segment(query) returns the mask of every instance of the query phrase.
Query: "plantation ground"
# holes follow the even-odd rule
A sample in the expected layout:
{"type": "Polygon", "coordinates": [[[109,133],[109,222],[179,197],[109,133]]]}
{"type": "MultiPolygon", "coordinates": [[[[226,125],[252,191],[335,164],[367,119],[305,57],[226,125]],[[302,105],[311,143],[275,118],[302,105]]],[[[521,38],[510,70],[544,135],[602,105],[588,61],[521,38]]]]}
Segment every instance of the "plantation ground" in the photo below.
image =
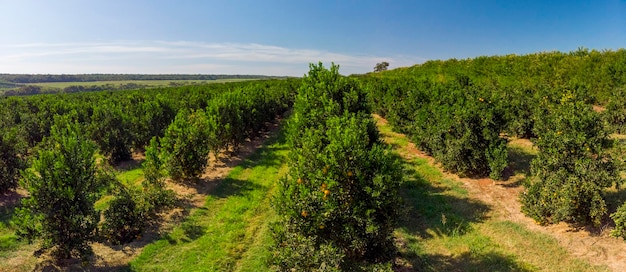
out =
{"type": "MultiPolygon", "coordinates": [[[[384,139],[404,162],[406,182],[401,191],[405,204],[405,213],[395,234],[400,253],[396,261],[397,271],[626,271],[626,242],[606,235],[609,225],[597,230],[575,229],[563,224],[546,227],[539,226],[521,213],[518,197],[531,160],[535,153],[530,142],[525,140],[512,140],[509,145],[511,163],[505,172],[505,181],[463,178],[442,172],[433,159],[423,154],[403,135],[392,132],[384,119],[375,117],[384,139]]],[[[70,266],[74,269],[133,271],[155,270],[258,271],[268,270],[267,261],[272,256],[267,247],[271,240],[268,223],[275,219],[270,203],[276,180],[286,172],[285,156],[289,150],[275,128],[272,139],[259,148],[265,138],[249,144],[228,158],[224,157],[206,171],[203,185],[173,185],[181,199],[179,207],[166,215],[163,224],[145,234],[136,242],[117,247],[95,244],[96,257],[95,266],[83,267],[77,262],[70,266]]],[[[13,233],[7,224],[19,194],[0,195],[0,271],[23,271],[59,268],[45,259],[32,257],[35,246],[15,242],[13,233]]],[[[137,163],[130,162],[120,178],[131,183],[141,180],[143,174],[137,163]]],[[[620,191],[615,191],[612,198],[620,198],[620,191]]]]}
{"type": "Polygon", "coordinates": [[[533,220],[522,214],[519,201],[523,180],[528,173],[529,163],[536,152],[528,140],[512,140],[509,145],[511,165],[506,170],[505,181],[495,181],[487,178],[481,179],[461,178],[453,174],[445,173],[435,165],[434,160],[418,150],[403,135],[393,132],[384,119],[376,116],[381,131],[385,138],[404,159],[410,180],[406,186],[421,188],[430,193],[419,193],[405,190],[405,197],[417,210],[409,217],[409,223],[398,232],[404,258],[399,261],[408,269],[423,267],[433,271],[467,270],[474,271],[603,271],[607,270],[626,271],[626,244],[623,240],[608,236],[607,225],[598,230],[576,229],[564,223],[546,227],[537,225],[533,220]],[[416,231],[410,229],[422,225],[416,231]]]}

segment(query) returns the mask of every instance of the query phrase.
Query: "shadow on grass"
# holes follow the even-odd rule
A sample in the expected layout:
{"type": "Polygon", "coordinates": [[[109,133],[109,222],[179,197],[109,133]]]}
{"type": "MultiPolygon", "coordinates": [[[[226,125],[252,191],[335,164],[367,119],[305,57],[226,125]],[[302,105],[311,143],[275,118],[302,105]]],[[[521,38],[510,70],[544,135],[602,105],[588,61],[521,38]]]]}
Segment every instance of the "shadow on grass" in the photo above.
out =
{"type": "Polygon", "coordinates": [[[414,166],[409,163],[405,169],[405,178],[407,179],[401,189],[401,196],[403,197],[405,206],[405,217],[400,223],[401,228],[412,234],[417,234],[425,239],[434,237],[432,235],[462,235],[471,229],[471,223],[481,222],[485,219],[485,215],[489,210],[488,206],[480,202],[463,197],[456,196],[451,192],[453,188],[440,187],[436,187],[424,179],[414,170],[414,166]]]}
{"type": "Polygon", "coordinates": [[[98,266],[91,265],[96,261],[100,261],[96,255],[90,260],[89,264],[84,265],[80,259],[69,259],[57,261],[50,260],[46,260],[41,262],[36,265],[33,271],[75,271],[95,271],[97,272],[114,271],[118,272],[123,271],[133,271],[129,265],[112,265],[105,263],[98,266]]]}
{"type": "MultiPolygon", "coordinates": [[[[285,142],[284,134],[281,130],[276,136],[269,138],[265,145],[245,158],[238,161],[237,165],[232,166],[238,166],[242,169],[251,169],[256,167],[279,168],[285,161],[288,148],[286,145],[279,145],[275,143],[285,142]]],[[[218,180],[209,180],[203,179],[189,185],[195,188],[201,194],[211,195],[220,198],[225,198],[238,195],[244,195],[248,192],[253,190],[264,189],[260,185],[235,178],[228,177],[218,180]],[[206,184],[219,183],[215,188],[207,187],[206,184]]]]}
{"type": "Polygon", "coordinates": [[[522,267],[515,261],[514,257],[492,252],[486,253],[472,253],[468,252],[455,256],[433,255],[421,256],[429,261],[417,264],[413,264],[413,271],[534,271],[534,269],[527,267],[522,267]]]}
{"type": "MultiPolygon", "coordinates": [[[[536,157],[536,155],[528,153],[521,149],[509,146],[507,152],[508,150],[508,158],[509,164],[504,170],[502,179],[505,181],[518,174],[522,174],[527,177],[530,175],[530,164],[532,160],[536,157]]],[[[516,187],[521,185],[521,181],[519,180],[512,184],[507,184],[506,187],[516,187]]]]}
{"type": "Polygon", "coordinates": [[[401,195],[404,201],[405,212],[399,223],[399,227],[411,236],[405,237],[411,241],[400,241],[400,256],[410,264],[406,266],[401,264],[399,271],[490,271],[524,271],[529,270],[518,266],[514,258],[494,252],[477,252],[471,251],[458,255],[446,256],[442,255],[420,254],[420,250],[402,250],[407,247],[401,243],[410,243],[409,247],[420,246],[420,241],[444,236],[453,237],[459,237],[473,231],[473,224],[483,222],[490,207],[481,202],[467,198],[455,185],[444,182],[437,184],[433,184],[424,179],[416,169],[420,166],[415,162],[405,162],[404,176],[406,180],[401,189],[401,195]]]}

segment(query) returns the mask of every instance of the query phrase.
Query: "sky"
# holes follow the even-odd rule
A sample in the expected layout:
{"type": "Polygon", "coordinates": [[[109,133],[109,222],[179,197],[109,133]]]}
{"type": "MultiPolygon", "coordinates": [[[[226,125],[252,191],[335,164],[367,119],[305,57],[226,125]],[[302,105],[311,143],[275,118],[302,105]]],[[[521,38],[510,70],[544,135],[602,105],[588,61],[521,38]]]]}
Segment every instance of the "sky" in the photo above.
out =
{"type": "Polygon", "coordinates": [[[581,47],[600,50],[616,50],[626,46],[626,0],[569,1],[553,0],[496,1],[478,0],[457,1],[447,0],[377,0],[319,0],[315,1],[301,0],[170,0],[0,0],[0,73],[77,74],[83,73],[202,74],[245,74],[287,76],[302,76],[307,72],[309,63],[323,62],[327,67],[332,62],[339,65],[341,74],[365,73],[372,71],[377,62],[388,61],[391,68],[410,66],[430,60],[455,58],[462,59],[488,55],[525,54],[544,51],[572,51],[581,47]]]}

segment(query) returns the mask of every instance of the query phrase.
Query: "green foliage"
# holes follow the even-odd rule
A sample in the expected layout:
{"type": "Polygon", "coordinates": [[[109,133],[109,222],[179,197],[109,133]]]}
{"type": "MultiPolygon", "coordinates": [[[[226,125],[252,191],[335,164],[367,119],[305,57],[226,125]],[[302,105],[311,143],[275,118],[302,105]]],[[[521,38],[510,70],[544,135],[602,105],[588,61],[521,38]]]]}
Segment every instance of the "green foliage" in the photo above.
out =
{"type": "Polygon", "coordinates": [[[86,257],[91,253],[90,242],[95,240],[99,214],[94,208],[94,203],[99,197],[100,190],[111,177],[98,170],[94,157],[96,147],[85,135],[78,124],[57,117],[46,146],[40,150],[32,163],[32,167],[23,172],[22,186],[29,192],[29,197],[22,200],[22,207],[17,210],[16,215],[17,235],[30,241],[41,238],[43,243],[41,250],[53,248],[53,254],[58,258],[67,258],[77,255],[81,257],[86,257]]]}
{"type": "Polygon", "coordinates": [[[611,97],[610,100],[606,106],[606,110],[603,113],[603,117],[607,122],[612,131],[616,133],[622,134],[626,134],[626,89],[622,88],[623,89],[619,89],[615,92],[615,96],[611,97]]]}
{"type": "Polygon", "coordinates": [[[131,132],[128,115],[124,114],[121,109],[112,106],[106,103],[95,108],[93,114],[90,127],[91,137],[98,145],[101,151],[108,159],[110,163],[114,164],[131,158],[132,133],[131,132]]]}
{"type": "Polygon", "coordinates": [[[132,241],[139,237],[147,225],[147,219],[142,208],[137,201],[140,195],[129,188],[124,187],[122,184],[117,184],[115,192],[115,197],[109,202],[109,206],[103,213],[104,222],[101,227],[101,234],[104,239],[113,244],[117,245],[127,243],[132,241]]]}
{"type": "Polygon", "coordinates": [[[464,78],[461,86],[458,80],[450,83],[441,83],[425,81],[397,80],[392,79],[380,81],[373,80],[365,84],[370,93],[370,100],[374,106],[376,111],[384,115],[394,127],[398,131],[408,134],[420,149],[434,156],[448,170],[467,176],[482,176],[489,175],[493,178],[500,178],[503,170],[507,164],[506,140],[501,138],[500,134],[505,128],[506,124],[502,108],[494,102],[488,93],[469,84],[469,79],[464,78]]]}
{"type": "Polygon", "coordinates": [[[626,203],[624,203],[618,208],[616,212],[610,215],[610,216],[613,220],[615,223],[615,228],[611,231],[611,235],[617,237],[621,237],[625,239],[626,239],[626,203]]]}
{"type": "Polygon", "coordinates": [[[398,190],[402,177],[397,161],[379,140],[378,132],[369,114],[364,94],[352,80],[342,77],[338,73],[338,67],[333,65],[328,71],[321,64],[312,66],[309,74],[304,79],[294,106],[294,115],[288,124],[287,135],[291,149],[289,175],[280,180],[279,194],[273,204],[281,219],[274,227],[276,264],[280,270],[306,270],[349,269],[369,263],[387,262],[393,258],[395,250],[392,235],[398,215],[398,190]]]}
{"type": "Polygon", "coordinates": [[[144,170],[145,178],[142,183],[143,193],[143,203],[145,214],[149,217],[153,217],[155,214],[163,209],[173,206],[175,199],[175,192],[169,189],[166,189],[165,182],[165,175],[162,160],[160,156],[159,148],[157,139],[153,138],[150,143],[145,152],[146,158],[144,164],[144,170]]]}
{"type": "Polygon", "coordinates": [[[110,189],[109,194],[115,197],[110,201],[107,209],[103,213],[104,221],[102,225],[101,234],[104,239],[111,243],[116,245],[128,243],[140,237],[142,233],[152,220],[156,218],[157,213],[174,205],[175,197],[175,192],[165,188],[165,177],[159,153],[158,141],[154,137],[146,150],[146,159],[144,163],[144,171],[145,179],[142,183],[141,190],[119,183],[114,184],[110,189]]]}
{"type": "Polygon", "coordinates": [[[163,155],[163,161],[168,174],[175,180],[186,180],[198,178],[203,171],[207,164],[210,148],[209,142],[210,136],[209,132],[214,130],[208,127],[207,117],[202,109],[190,112],[184,108],[177,115],[175,119],[166,130],[163,138],[161,138],[161,151],[163,155]]]}
{"type": "Polygon", "coordinates": [[[23,170],[26,166],[25,155],[25,145],[18,137],[17,132],[7,130],[0,132],[0,193],[7,191],[16,187],[18,183],[19,175],[19,171],[23,170]]]}
{"type": "Polygon", "coordinates": [[[602,189],[610,186],[619,181],[619,176],[616,165],[611,156],[605,151],[613,143],[608,140],[608,134],[598,114],[593,111],[590,106],[584,104],[572,94],[564,95],[557,105],[547,102],[542,105],[548,110],[544,118],[538,120],[535,127],[535,133],[539,136],[535,142],[540,151],[537,157],[531,162],[531,170],[533,178],[522,196],[522,210],[527,214],[542,224],[555,223],[561,221],[565,221],[583,224],[588,223],[599,225],[607,211],[602,189]]]}
{"type": "Polygon", "coordinates": [[[386,71],[388,69],[389,63],[387,62],[380,62],[382,63],[377,63],[374,68],[374,72],[379,72],[386,71]]]}

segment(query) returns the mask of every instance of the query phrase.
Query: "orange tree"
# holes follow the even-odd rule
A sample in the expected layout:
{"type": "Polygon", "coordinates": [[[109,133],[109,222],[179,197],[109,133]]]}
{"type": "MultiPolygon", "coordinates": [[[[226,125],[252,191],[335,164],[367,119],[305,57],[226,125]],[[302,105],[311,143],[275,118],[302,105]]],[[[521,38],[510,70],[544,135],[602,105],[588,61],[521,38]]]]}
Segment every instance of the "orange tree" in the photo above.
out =
{"type": "Polygon", "coordinates": [[[551,102],[547,99],[542,103],[543,118],[537,120],[535,126],[535,133],[538,137],[535,142],[540,154],[531,162],[531,169],[532,177],[527,185],[527,189],[522,196],[522,211],[543,225],[563,221],[583,224],[587,223],[600,224],[602,218],[607,212],[603,189],[619,181],[619,175],[615,162],[607,150],[613,144],[608,138],[608,133],[601,119],[600,115],[594,112],[591,107],[570,93],[566,93],[560,101],[551,102]]]}
{"type": "Polygon", "coordinates": [[[445,83],[428,80],[417,80],[409,78],[398,78],[364,79],[364,84],[368,90],[369,97],[377,112],[385,115],[395,130],[405,133],[424,151],[435,157],[446,169],[467,176],[489,176],[496,179],[500,178],[503,171],[507,164],[506,140],[499,135],[505,128],[506,122],[503,112],[503,108],[495,102],[499,101],[487,90],[473,85],[467,77],[460,75],[457,80],[445,83]]]}
{"type": "Polygon", "coordinates": [[[20,140],[16,129],[0,128],[0,193],[1,193],[14,188],[18,185],[19,172],[26,167],[25,155],[26,149],[26,144],[20,140]]]}
{"type": "Polygon", "coordinates": [[[111,175],[103,173],[98,167],[94,157],[96,150],[95,144],[88,139],[78,124],[62,117],[55,119],[55,124],[51,128],[51,133],[33,160],[32,167],[23,172],[21,184],[29,193],[29,197],[22,199],[22,207],[17,209],[14,223],[17,227],[17,235],[30,241],[37,239],[42,239],[41,251],[48,249],[53,249],[53,256],[62,259],[74,256],[87,257],[92,253],[89,243],[96,240],[96,229],[100,216],[94,207],[95,201],[99,199],[101,190],[111,179],[111,175]]]}
{"type": "Polygon", "coordinates": [[[379,138],[379,134],[369,113],[364,94],[355,81],[338,75],[338,66],[332,65],[329,71],[320,64],[311,66],[311,70],[304,79],[295,102],[293,115],[287,126],[287,137],[290,147],[289,174],[279,182],[279,192],[273,203],[280,219],[273,227],[275,242],[275,263],[280,270],[298,269],[303,271],[320,270],[348,270],[388,262],[393,258],[395,250],[392,235],[398,213],[398,188],[401,182],[401,171],[396,160],[379,138]]]}
{"type": "Polygon", "coordinates": [[[160,142],[163,161],[166,170],[172,179],[180,181],[198,178],[203,171],[207,164],[210,148],[209,142],[211,137],[209,133],[214,130],[208,127],[210,124],[203,110],[199,109],[191,112],[186,109],[182,109],[176,116],[174,120],[166,130],[164,136],[160,142]]]}

